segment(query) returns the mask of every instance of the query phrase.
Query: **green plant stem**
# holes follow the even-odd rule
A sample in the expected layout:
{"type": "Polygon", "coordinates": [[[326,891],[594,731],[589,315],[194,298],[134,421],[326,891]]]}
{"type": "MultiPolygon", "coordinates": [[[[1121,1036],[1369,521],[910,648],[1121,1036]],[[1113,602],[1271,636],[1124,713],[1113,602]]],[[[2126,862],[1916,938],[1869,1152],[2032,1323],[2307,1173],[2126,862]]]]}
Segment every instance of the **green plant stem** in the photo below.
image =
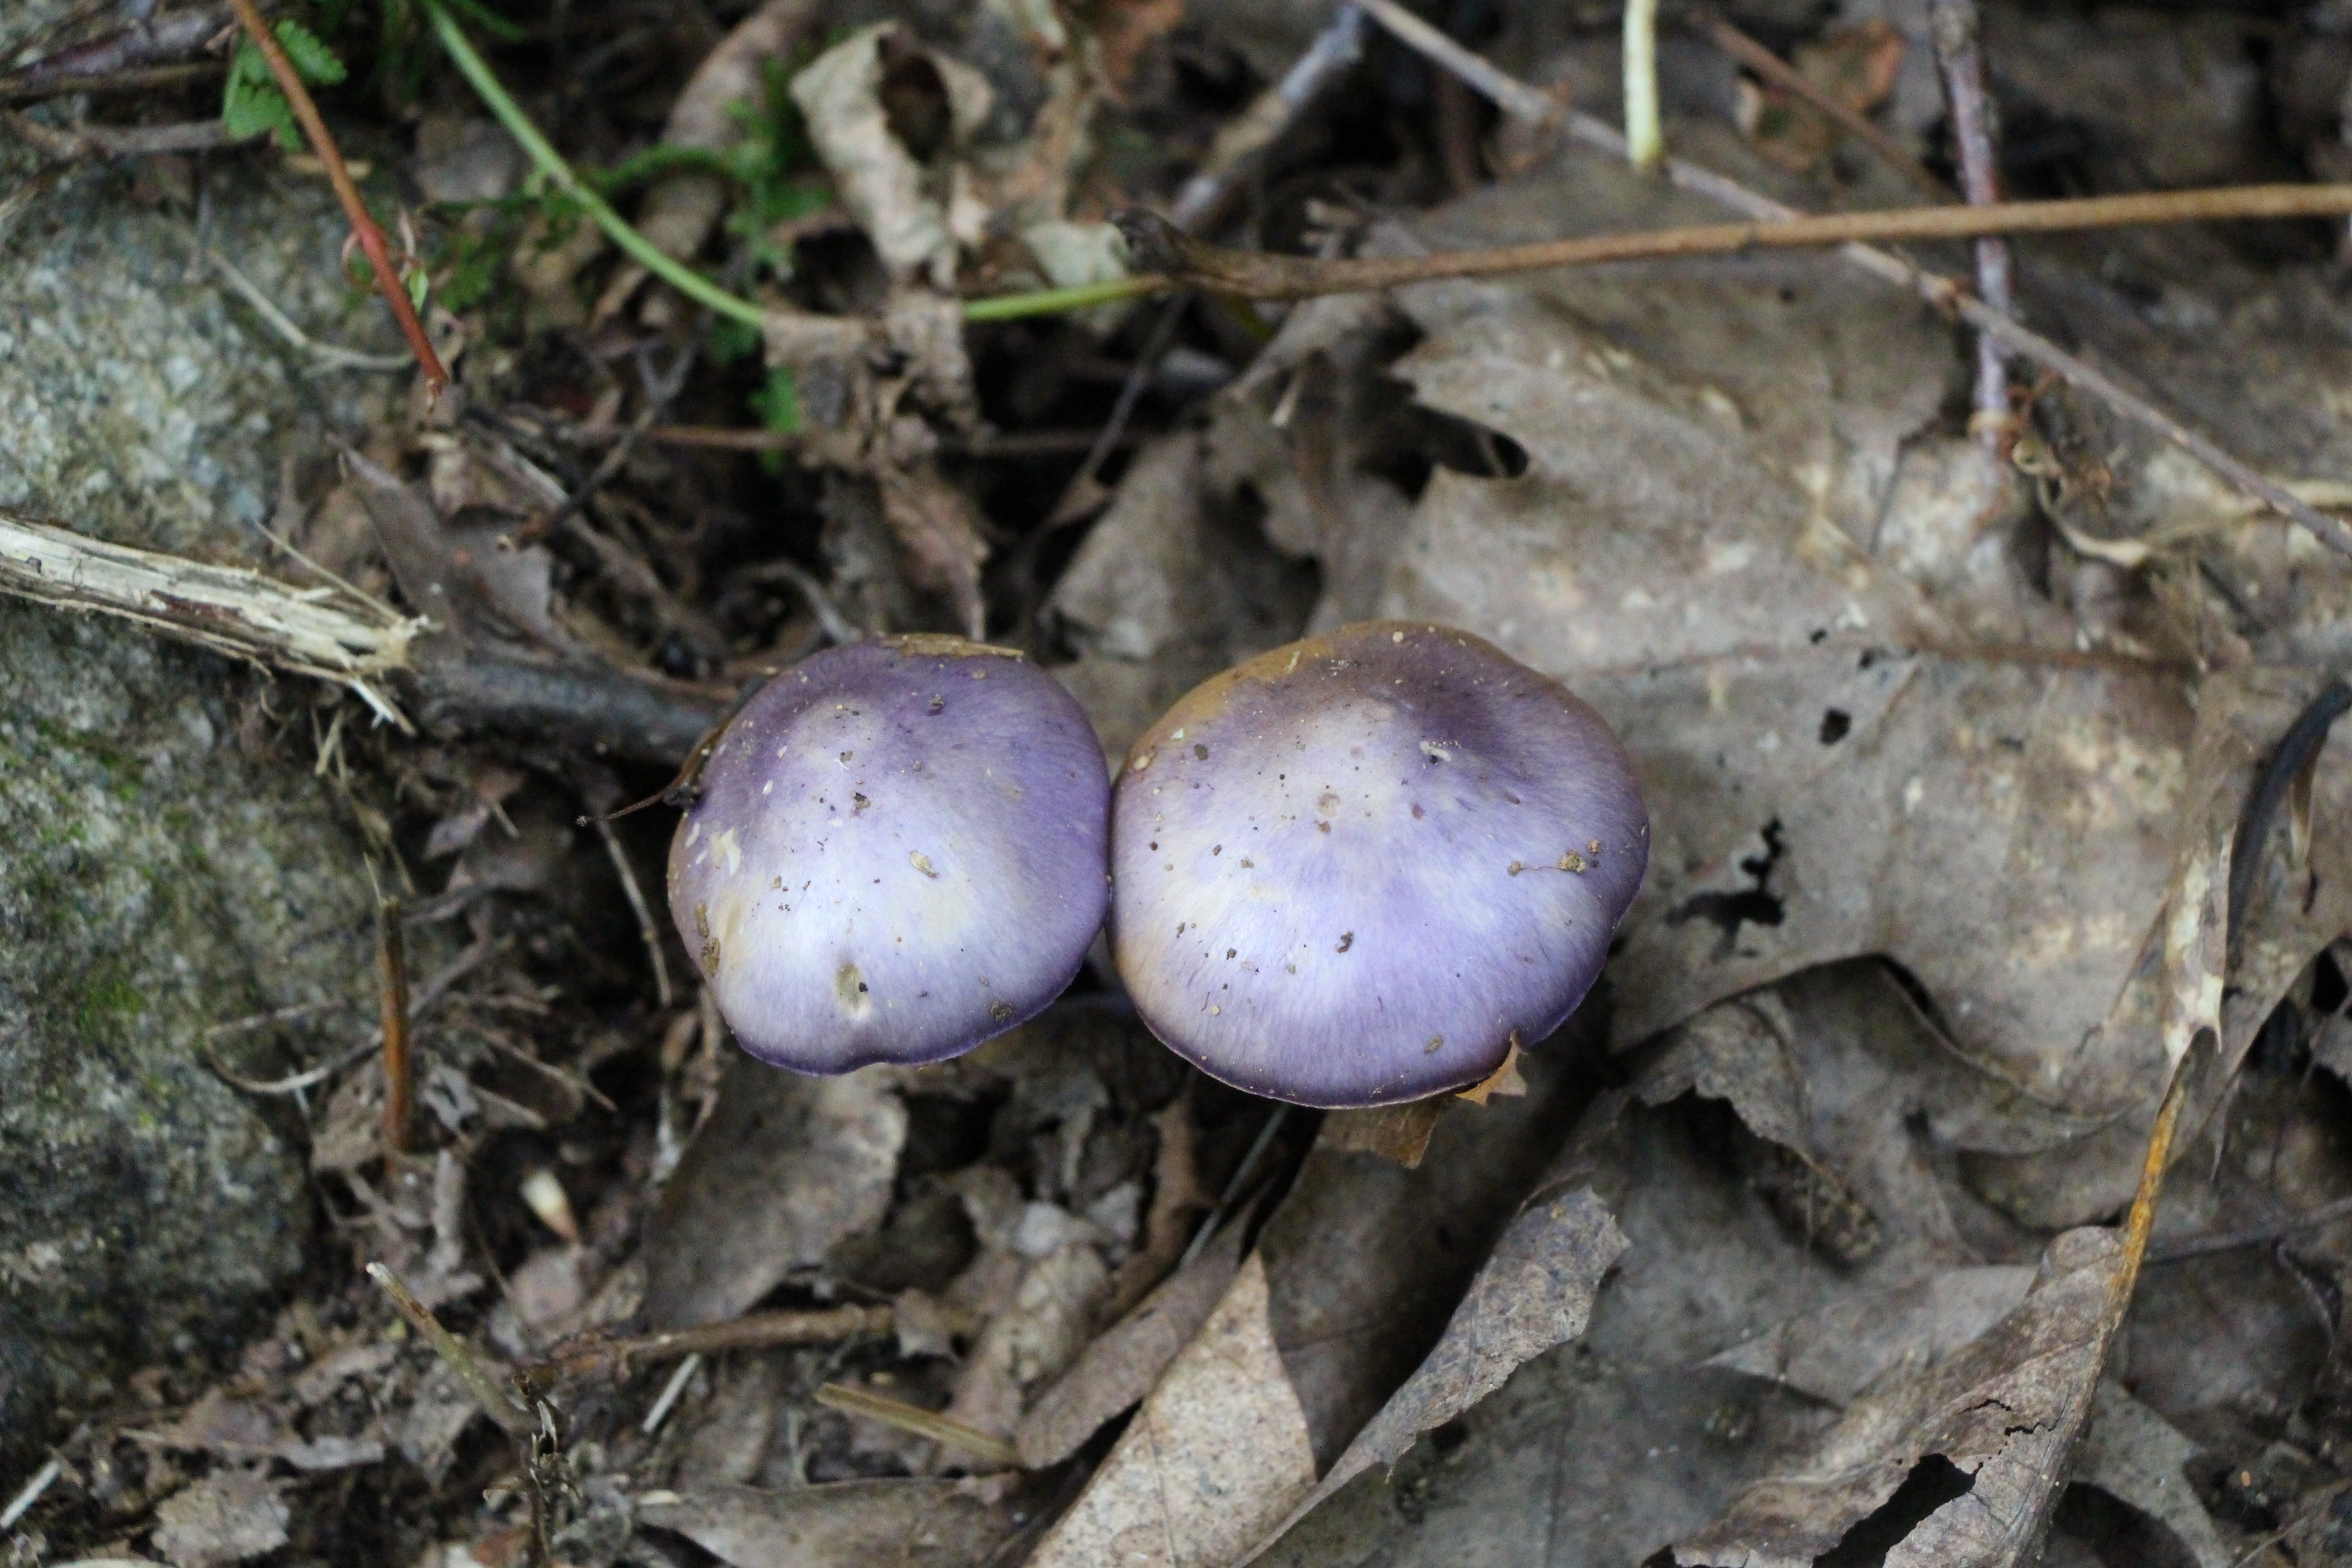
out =
{"type": "Polygon", "coordinates": [[[1167,290],[1172,286],[1169,278],[1147,274],[1060,289],[1010,294],[965,301],[962,315],[969,322],[989,322],[1075,310],[1127,300],[1167,290]]]}
{"type": "MultiPolygon", "coordinates": [[[[766,313],[760,305],[727,291],[659,249],[631,226],[557,152],[504,87],[439,0],[422,0],[422,5],[442,47],[480,98],[541,172],[580,206],[618,248],[685,295],[721,315],[754,326],[762,326],[766,313]]],[[[1079,310],[1164,290],[1169,281],[1156,277],[1135,277],[1070,288],[1013,294],[965,302],[962,314],[969,322],[997,321],[1079,310]]]]}
{"type": "Polygon", "coordinates": [[[731,294],[665,253],[638,233],[599,195],[574,172],[507,91],[447,10],[436,0],[422,0],[424,10],[442,47],[481,99],[542,173],[579,205],[619,249],[690,299],[724,316],[758,327],[766,314],[758,304],[731,294]]]}

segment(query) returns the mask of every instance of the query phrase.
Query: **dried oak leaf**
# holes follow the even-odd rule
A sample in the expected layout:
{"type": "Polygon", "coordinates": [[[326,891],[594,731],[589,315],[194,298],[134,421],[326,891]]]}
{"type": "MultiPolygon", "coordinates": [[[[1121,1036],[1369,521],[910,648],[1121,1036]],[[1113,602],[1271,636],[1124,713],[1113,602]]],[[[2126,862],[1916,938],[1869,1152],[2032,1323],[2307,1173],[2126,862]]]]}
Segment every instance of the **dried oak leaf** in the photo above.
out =
{"type": "Polygon", "coordinates": [[[698,1133],[666,1187],[646,1242],[646,1311],[652,1323],[667,1328],[718,1321],[742,1314],[795,1269],[820,1266],[835,1245],[880,1225],[887,1211],[908,1123],[895,1071],[876,1067],[825,1079],[782,1072],[738,1053],[730,1062],[719,1087],[718,1108],[698,1133]]]}

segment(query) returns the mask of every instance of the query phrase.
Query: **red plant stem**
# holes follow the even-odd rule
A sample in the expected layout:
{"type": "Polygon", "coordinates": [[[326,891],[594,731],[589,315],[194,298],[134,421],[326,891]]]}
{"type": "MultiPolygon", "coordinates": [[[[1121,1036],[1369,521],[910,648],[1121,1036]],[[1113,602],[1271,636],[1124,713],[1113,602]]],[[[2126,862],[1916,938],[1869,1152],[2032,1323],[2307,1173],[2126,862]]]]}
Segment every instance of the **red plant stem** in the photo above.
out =
{"type": "Polygon", "coordinates": [[[430,394],[436,396],[447,385],[448,376],[417,316],[390,256],[383,232],[373,218],[332,136],[291,61],[263,17],[255,0],[231,0],[239,22],[262,55],[325,173],[343,209],[354,235],[374,272],[377,283],[425,378],[430,394]]]}
{"type": "MultiPolygon", "coordinates": [[[[1995,205],[2001,201],[1997,147],[1998,121],[1988,92],[1979,34],[1979,15],[1975,0],[1932,0],[1931,19],[1937,55],[1946,81],[1952,132],[1965,198],[1970,205],[1995,205]]],[[[2006,350],[1992,336],[1979,334],[1976,408],[1986,416],[1982,437],[1996,453],[2002,447],[2010,414],[2006,350]]],[[[2010,249],[2004,238],[1985,236],[1974,243],[1979,296],[1988,307],[2007,316],[2015,313],[2010,249]]]]}

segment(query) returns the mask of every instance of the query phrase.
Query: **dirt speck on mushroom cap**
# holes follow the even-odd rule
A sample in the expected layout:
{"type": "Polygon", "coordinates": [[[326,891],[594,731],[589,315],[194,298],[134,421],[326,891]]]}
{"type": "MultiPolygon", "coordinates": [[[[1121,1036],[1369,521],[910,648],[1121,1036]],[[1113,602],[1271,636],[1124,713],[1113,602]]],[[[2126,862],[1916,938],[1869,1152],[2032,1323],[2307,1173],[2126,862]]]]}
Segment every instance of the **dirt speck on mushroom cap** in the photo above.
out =
{"type": "Polygon", "coordinates": [[[1601,718],[1562,687],[1468,633],[1425,623],[1362,623],[1274,650],[1197,687],[1138,741],[1114,789],[1112,942],[1120,973],[1143,1017],[1160,1037],[1212,1075],[1246,1089],[1311,1105],[1358,1106],[1409,1100],[1481,1079],[1500,1064],[1514,1032],[1530,1043],[1557,1028],[1589,992],[1647,864],[1648,824],[1626,755],[1601,718]]]}
{"type": "Polygon", "coordinates": [[[752,1055],[795,1070],[833,1074],[876,1062],[919,1063],[951,1057],[1032,1016],[1070,984],[1103,918],[1108,785],[1099,749],[1083,713],[1056,680],[1018,655],[948,637],[883,638],[819,653],[772,679],[729,723],[699,776],[700,796],[681,820],[672,845],[667,888],[673,917],[731,1030],[752,1055]]]}

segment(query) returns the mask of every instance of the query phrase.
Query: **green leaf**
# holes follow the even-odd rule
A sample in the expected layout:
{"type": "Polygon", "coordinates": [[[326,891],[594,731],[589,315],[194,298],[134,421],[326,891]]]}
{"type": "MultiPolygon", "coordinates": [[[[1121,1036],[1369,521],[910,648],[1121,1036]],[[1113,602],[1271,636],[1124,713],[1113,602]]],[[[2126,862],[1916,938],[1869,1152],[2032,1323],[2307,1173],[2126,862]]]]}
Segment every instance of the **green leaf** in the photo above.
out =
{"type": "Polygon", "coordinates": [[[310,85],[334,85],[342,82],[348,75],[345,66],[328,46],[302,24],[292,20],[280,20],[273,30],[302,80],[310,85]]]}
{"type": "Polygon", "coordinates": [[[281,146],[292,149],[300,145],[290,107],[276,84],[258,49],[248,40],[240,44],[234,57],[225,87],[222,115],[225,132],[231,139],[241,140],[261,133],[275,133],[281,146]]]}
{"type": "MultiPolygon", "coordinates": [[[[225,131],[234,140],[272,132],[282,148],[296,150],[302,144],[292,112],[258,47],[248,38],[237,45],[225,87],[222,112],[225,131]]],[[[289,20],[278,22],[273,30],[302,80],[320,86],[342,82],[348,73],[342,63],[319,37],[299,23],[289,20]]]]}

